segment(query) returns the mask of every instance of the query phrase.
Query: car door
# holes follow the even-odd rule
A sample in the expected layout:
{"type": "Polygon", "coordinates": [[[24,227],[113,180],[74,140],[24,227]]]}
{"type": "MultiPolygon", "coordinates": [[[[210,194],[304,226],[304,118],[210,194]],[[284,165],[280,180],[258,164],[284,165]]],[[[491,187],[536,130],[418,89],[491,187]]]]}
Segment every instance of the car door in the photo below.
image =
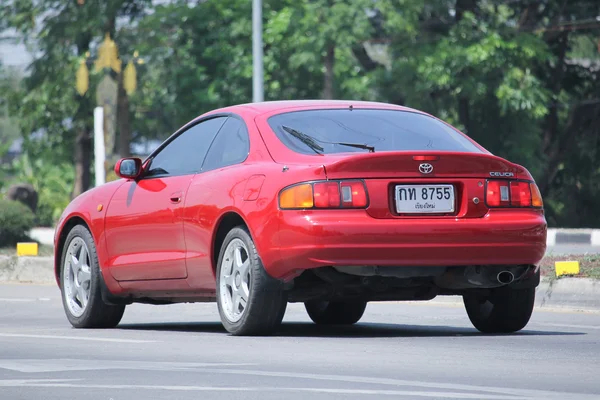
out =
{"type": "Polygon", "coordinates": [[[183,208],[188,188],[195,173],[199,172],[207,150],[225,121],[226,117],[215,117],[194,125],[173,136],[150,157],[141,179],[128,181],[119,188],[111,200],[106,213],[105,229],[109,268],[115,280],[124,281],[168,279],[183,279],[187,277],[185,256],[186,250],[183,228],[183,208]]]}
{"type": "Polygon", "coordinates": [[[201,173],[195,175],[188,190],[188,197],[184,213],[184,231],[188,253],[187,260],[187,266],[189,273],[188,282],[194,287],[199,289],[214,290],[214,278],[210,256],[213,230],[216,219],[220,216],[223,209],[235,201],[235,188],[246,181],[241,165],[248,156],[250,147],[250,141],[246,125],[240,117],[230,116],[216,137],[207,154],[203,164],[201,173]]]}

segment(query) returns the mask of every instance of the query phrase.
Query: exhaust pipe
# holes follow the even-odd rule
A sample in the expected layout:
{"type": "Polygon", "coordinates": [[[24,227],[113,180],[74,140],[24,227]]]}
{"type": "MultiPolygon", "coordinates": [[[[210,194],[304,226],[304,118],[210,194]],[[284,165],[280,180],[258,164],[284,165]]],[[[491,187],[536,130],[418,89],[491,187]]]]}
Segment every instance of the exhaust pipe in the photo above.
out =
{"type": "Polygon", "coordinates": [[[509,284],[513,282],[514,280],[514,276],[512,272],[508,271],[503,271],[497,274],[497,281],[500,283],[505,284],[509,284]]]}

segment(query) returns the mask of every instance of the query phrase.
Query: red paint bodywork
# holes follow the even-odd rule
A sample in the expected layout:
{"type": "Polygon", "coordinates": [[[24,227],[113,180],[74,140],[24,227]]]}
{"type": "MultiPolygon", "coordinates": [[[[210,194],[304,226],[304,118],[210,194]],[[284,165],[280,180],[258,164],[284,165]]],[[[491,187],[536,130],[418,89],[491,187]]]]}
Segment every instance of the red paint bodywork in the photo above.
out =
{"type": "Polygon", "coordinates": [[[161,297],[212,298],[215,294],[215,245],[217,229],[223,218],[234,213],[242,219],[248,227],[267,272],[277,278],[289,281],[305,269],[326,266],[425,266],[538,264],[546,251],[546,222],[541,209],[488,209],[483,201],[476,204],[470,199],[484,199],[485,181],[490,171],[513,172],[517,178],[533,180],[526,169],[490,154],[482,148],[484,154],[429,152],[348,153],[320,156],[299,154],[286,147],[270,129],[266,120],[273,115],[294,110],[355,107],[418,111],[387,104],[361,102],[299,101],[240,105],[214,111],[198,118],[214,114],[229,113],[237,114],[246,122],[250,140],[250,153],[243,163],[199,174],[134,181],[121,179],[93,189],[74,199],[61,216],[55,236],[57,282],[63,242],[69,228],[75,221],[84,222],[89,228],[95,241],[102,273],[108,289],[115,295],[161,297]],[[307,180],[363,178],[368,189],[369,207],[361,210],[279,210],[278,193],[287,186],[307,180]],[[457,209],[454,215],[432,216],[412,216],[396,215],[389,205],[389,196],[395,183],[425,182],[454,183],[457,188],[457,209]],[[419,161],[412,158],[416,155],[435,155],[435,173],[425,178],[418,172],[419,161]]]}

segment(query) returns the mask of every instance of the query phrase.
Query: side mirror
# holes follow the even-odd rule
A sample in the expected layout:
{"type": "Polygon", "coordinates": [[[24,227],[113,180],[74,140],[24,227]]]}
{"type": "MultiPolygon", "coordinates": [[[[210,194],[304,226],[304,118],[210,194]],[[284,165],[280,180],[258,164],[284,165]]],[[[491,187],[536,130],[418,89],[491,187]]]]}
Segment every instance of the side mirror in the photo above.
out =
{"type": "Polygon", "coordinates": [[[141,159],[137,158],[123,158],[118,161],[115,166],[114,170],[117,176],[127,179],[134,179],[139,177],[141,173],[142,169],[142,163],[141,159]]]}

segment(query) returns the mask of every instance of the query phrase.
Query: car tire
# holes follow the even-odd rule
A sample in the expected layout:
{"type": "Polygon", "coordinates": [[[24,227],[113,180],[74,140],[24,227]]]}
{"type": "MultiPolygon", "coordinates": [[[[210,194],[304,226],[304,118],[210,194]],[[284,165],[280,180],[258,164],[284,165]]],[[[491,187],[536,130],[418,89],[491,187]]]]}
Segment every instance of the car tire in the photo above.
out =
{"type": "Polygon", "coordinates": [[[91,234],[84,225],[75,225],[68,234],[62,252],[60,272],[60,284],[63,307],[67,318],[74,328],[112,328],[118,325],[124,313],[125,305],[107,305],[102,298],[101,286],[104,282],[99,266],[95,243],[91,234]]]}
{"type": "Polygon", "coordinates": [[[322,325],[332,325],[336,324],[341,325],[349,325],[354,324],[360,320],[364,313],[367,303],[366,301],[349,301],[343,302],[339,301],[335,302],[323,301],[310,301],[305,303],[305,307],[308,314],[314,323],[322,325]]]}
{"type": "Polygon", "coordinates": [[[486,297],[480,297],[472,295],[467,295],[463,296],[463,301],[469,318],[475,328],[484,333],[512,333],[523,329],[529,321],[533,311],[535,299],[535,288],[515,289],[508,287],[503,287],[493,290],[490,296],[486,297]]]}
{"type": "Polygon", "coordinates": [[[221,321],[225,329],[230,333],[237,336],[269,335],[275,333],[282,321],[287,305],[287,299],[282,282],[268,275],[257,252],[254,242],[246,227],[239,226],[234,228],[226,235],[219,253],[217,268],[217,303],[221,321]]]}

